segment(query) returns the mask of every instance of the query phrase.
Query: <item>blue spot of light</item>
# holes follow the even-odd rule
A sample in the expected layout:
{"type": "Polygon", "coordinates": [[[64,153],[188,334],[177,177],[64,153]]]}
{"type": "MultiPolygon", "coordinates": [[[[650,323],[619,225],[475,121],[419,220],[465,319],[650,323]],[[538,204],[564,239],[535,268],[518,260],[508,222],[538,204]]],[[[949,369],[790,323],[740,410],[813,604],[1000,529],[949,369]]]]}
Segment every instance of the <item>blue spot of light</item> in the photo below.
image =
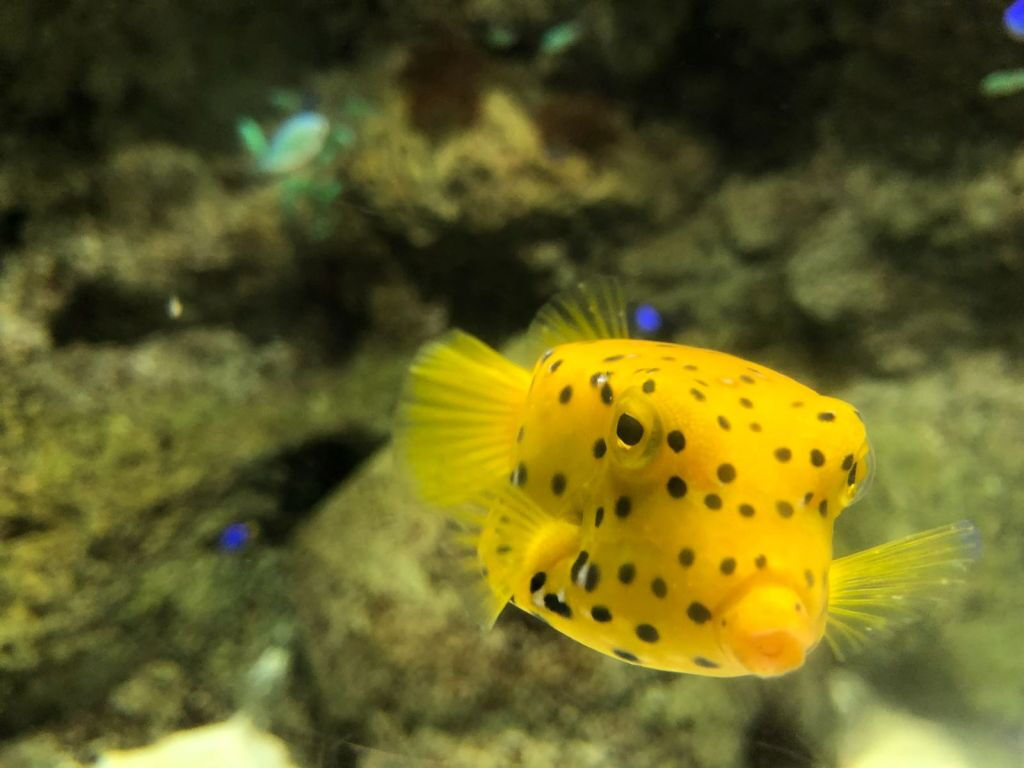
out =
{"type": "Polygon", "coordinates": [[[1004,10],[1003,19],[1004,27],[1010,36],[1019,40],[1024,40],[1024,0],[1017,0],[1004,10]]]}
{"type": "Polygon", "coordinates": [[[660,312],[653,306],[647,303],[638,305],[634,311],[634,323],[639,330],[644,333],[655,333],[662,327],[662,318],[660,312]]]}
{"type": "Polygon", "coordinates": [[[225,552],[236,552],[242,549],[253,537],[253,529],[248,523],[240,522],[227,525],[221,532],[218,541],[219,548],[225,552]]]}

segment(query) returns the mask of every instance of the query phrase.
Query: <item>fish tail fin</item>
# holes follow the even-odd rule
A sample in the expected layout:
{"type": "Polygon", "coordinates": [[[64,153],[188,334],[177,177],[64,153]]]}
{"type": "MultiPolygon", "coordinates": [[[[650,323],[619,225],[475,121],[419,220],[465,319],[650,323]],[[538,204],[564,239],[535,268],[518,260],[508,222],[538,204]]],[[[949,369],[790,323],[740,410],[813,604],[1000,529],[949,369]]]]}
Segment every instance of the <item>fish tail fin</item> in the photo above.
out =
{"type": "Polygon", "coordinates": [[[268,149],[268,141],[263,131],[257,122],[251,118],[243,117],[238,121],[237,130],[239,137],[244,148],[254,159],[259,160],[266,156],[268,149]]]}
{"type": "Polygon", "coordinates": [[[829,569],[828,612],[826,638],[839,661],[859,650],[891,629],[921,613],[923,608],[946,598],[951,587],[963,582],[967,567],[980,556],[980,537],[974,525],[968,521],[959,521],[877,546],[836,560],[829,569]]]}
{"type": "Polygon", "coordinates": [[[398,407],[395,433],[396,455],[409,471],[417,491],[425,501],[442,506],[452,506],[472,500],[486,489],[495,487],[507,479],[512,463],[512,451],[530,381],[529,373],[471,335],[455,330],[423,347],[413,361],[398,407]]]}

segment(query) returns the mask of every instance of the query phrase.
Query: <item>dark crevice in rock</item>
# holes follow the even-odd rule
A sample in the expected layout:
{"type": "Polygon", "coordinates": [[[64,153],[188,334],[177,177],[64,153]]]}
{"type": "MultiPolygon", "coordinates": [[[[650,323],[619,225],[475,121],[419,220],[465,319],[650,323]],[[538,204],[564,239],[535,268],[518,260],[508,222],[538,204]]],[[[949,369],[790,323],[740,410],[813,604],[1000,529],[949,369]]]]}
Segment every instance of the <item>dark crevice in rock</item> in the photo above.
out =
{"type": "Polygon", "coordinates": [[[173,297],[168,293],[140,291],[106,279],[84,282],[75,288],[60,311],[51,320],[50,329],[55,346],[62,347],[77,343],[135,344],[154,334],[203,325],[228,325],[258,345],[285,337],[298,339],[319,355],[335,358],[346,353],[365,327],[364,309],[344,294],[352,282],[337,263],[322,259],[304,261],[299,270],[284,273],[263,271],[256,265],[236,264],[233,268],[182,277],[180,293],[173,297]],[[180,302],[181,317],[173,316],[172,303],[180,302]]]}
{"type": "MultiPolygon", "coordinates": [[[[21,207],[15,206],[0,211],[0,254],[6,250],[19,247],[24,244],[24,230],[28,220],[28,211],[21,207]]],[[[2,256],[0,256],[0,264],[2,264],[2,256]]]]}
{"type": "Polygon", "coordinates": [[[167,315],[167,297],[126,293],[113,284],[105,281],[80,284],[74,291],[60,311],[51,321],[50,328],[54,343],[59,347],[77,342],[98,343],[102,342],[123,343],[135,342],[170,325],[172,321],[167,315]]]}
{"type": "Polygon", "coordinates": [[[49,526],[41,521],[34,519],[28,515],[15,515],[11,517],[0,519],[0,541],[8,541],[34,533],[40,533],[49,530],[49,526]]]}
{"type": "Polygon", "coordinates": [[[750,722],[744,735],[743,764],[744,768],[810,768],[821,764],[794,722],[769,702],[765,704],[750,722]]]}
{"type": "Polygon", "coordinates": [[[279,454],[261,466],[255,473],[272,479],[274,494],[278,500],[277,516],[259,521],[264,542],[273,545],[285,543],[293,529],[303,520],[383,442],[383,436],[355,433],[318,437],[279,454]]]}

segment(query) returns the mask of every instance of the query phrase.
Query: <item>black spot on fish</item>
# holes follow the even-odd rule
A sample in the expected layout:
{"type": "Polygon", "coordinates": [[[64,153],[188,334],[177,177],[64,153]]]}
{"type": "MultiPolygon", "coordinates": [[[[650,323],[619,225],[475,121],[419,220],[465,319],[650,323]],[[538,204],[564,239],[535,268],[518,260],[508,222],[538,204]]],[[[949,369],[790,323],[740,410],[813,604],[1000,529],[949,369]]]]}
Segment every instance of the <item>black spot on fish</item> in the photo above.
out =
{"type": "Polygon", "coordinates": [[[570,385],[566,385],[561,391],[559,395],[559,403],[565,404],[569,402],[572,396],[572,388],[570,385]]]}
{"type": "Polygon", "coordinates": [[[685,567],[690,567],[694,563],[695,557],[694,551],[690,548],[687,547],[680,550],[678,557],[679,564],[685,567]]]}
{"type": "Polygon", "coordinates": [[[857,463],[855,462],[852,466],[849,472],[847,479],[847,484],[850,486],[854,485],[856,480],[857,468],[857,463]]]}
{"type": "Polygon", "coordinates": [[[593,445],[592,451],[594,458],[601,459],[605,455],[607,448],[605,440],[602,438],[598,438],[593,445]]]}
{"type": "Polygon", "coordinates": [[[700,402],[704,401],[705,397],[704,393],[699,390],[695,388],[690,389],[690,393],[694,398],[696,400],[700,402]]]}
{"type": "Polygon", "coordinates": [[[735,559],[731,557],[727,557],[722,560],[720,564],[720,571],[726,575],[731,575],[735,571],[736,565],[735,559]]]}
{"type": "Polygon", "coordinates": [[[742,516],[747,517],[753,517],[755,514],[755,509],[752,505],[744,503],[739,506],[739,511],[742,516]]]}
{"type": "Polygon", "coordinates": [[[636,572],[635,566],[631,563],[623,563],[618,570],[618,578],[620,582],[627,585],[632,583],[635,578],[636,572]]]}
{"type": "Polygon", "coordinates": [[[612,620],[612,615],[609,609],[604,606],[594,606],[591,610],[591,617],[596,621],[604,623],[612,620]]]}
{"type": "Polygon", "coordinates": [[[649,379],[643,382],[642,388],[643,392],[649,394],[655,392],[655,383],[653,379],[649,379]]]}
{"type": "Polygon", "coordinates": [[[649,624],[641,624],[636,627],[636,633],[639,639],[648,643],[654,643],[658,641],[660,637],[656,628],[649,624]]]}
{"type": "Polygon", "coordinates": [[[813,587],[814,583],[814,576],[811,570],[807,569],[804,573],[806,583],[808,587],[813,587]]]}
{"type": "Polygon", "coordinates": [[[684,480],[677,476],[671,476],[667,482],[667,490],[670,496],[677,499],[682,498],[687,493],[687,486],[684,480]]]}
{"type": "Polygon", "coordinates": [[[530,592],[535,593],[542,589],[546,581],[546,572],[537,572],[531,577],[530,584],[530,592]]]}
{"type": "Polygon", "coordinates": [[[818,510],[821,517],[826,517],[828,513],[828,501],[824,499],[819,503],[818,510]]]}
{"type": "Polygon", "coordinates": [[[695,665],[705,668],[718,668],[719,664],[704,657],[699,656],[695,656],[693,660],[695,665]]]}
{"type": "Polygon", "coordinates": [[[555,593],[547,593],[544,597],[544,603],[546,608],[551,611],[566,618],[571,618],[572,614],[571,608],[568,604],[561,601],[555,593]]]}
{"type": "Polygon", "coordinates": [[[585,578],[584,587],[587,592],[593,592],[597,587],[600,581],[600,570],[596,563],[591,562],[589,566],[585,578]]]}
{"type": "Polygon", "coordinates": [[[731,426],[729,422],[725,416],[719,415],[717,419],[718,424],[723,430],[728,431],[730,430],[731,426]]]}
{"type": "Polygon", "coordinates": [[[552,492],[557,496],[561,496],[565,490],[567,482],[564,474],[560,473],[555,473],[552,478],[551,485],[552,492]]]}
{"type": "Polygon", "coordinates": [[[777,460],[784,463],[789,461],[792,456],[791,450],[785,447],[781,447],[774,450],[774,455],[777,460]]]}
{"type": "Polygon", "coordinates": [[[618,517],[623,518],[627,517],[631,511],[631,499],[627,496],[621,496],[616,500],[615,512],[618,517]]]}
{"type": "Polygon", "coordinates": [[[552,363],[549,367],[549,372],[554,373],[560,367],[563,361],[560,359],[552,363]]]}
{"type": "Polygon", "coordinates": [[[579,573],[584,564],[587,562],[588,556],[588,552],[585,550],[581,550],[572,565],[570,571],[570,578],[574,583],[578,582],[579,573]]]}
{"type": "Polygon", "coordinates": [[[834,421],[836,417],[834,412],[822,412],[818,414],[818,420],[825,422],[830,422],[834,421]]]}
{"type": "Polygon", "coordinates": [[[722,498],[714,493],[705,495],[704,502],[709,509],[716,510],[722,508],[722,498]]]}
{"type": "Polygon", "coordinates": [[[706,606],[699,602],[693,601],[689,606],[687,610],[688,617],[694,622],[701,625],[711,619],[711,613],[706,606]]]}
{"type": "Polygon", "coordinates": [[[619,361],[623,359],[624,355],[620,354],[609,356],[603,359],[604,362],[614,362],[619,361]]]}
{"type": "Polygon", "coordinates": [[[821,451],[817,449],[812,449],[810,453],[810,460],[812,465],[816,467],[820,467],[824,465],[825,461],[825,457],[821,451]]]}
{"type": "Polygon", "coordinates": [[[852,454],[847,454],[844,458],[841,464],[841,469],[844,471],[848,471],[851,467],[853,463],[854,458],[852,454]]]}
{"type": "Polygon", "coordinates": [[[726,463],[721,465],[717,469],[717,475],[719,480],[724,483],[730,483],[736,479],[736,472],[733,465],[726,463]]]}
{"type": "Polygon", "coordinates": [[[682,451],[685,446],[685,438],[682,432],[678,430],[673,430],[668,433],[667,438],[667,443],[672,451],[677,453],[682,451]]]}
{"type": "Polygon", "coordinates": [[[611,405],[614,399],[613,391],[610,385],[606,381],[601,388],[600,394],[602,402],[607,405],[611,405]]]}
{"type": "Polygon", "coordinates": [[[651,585],[652,593],[659,598],[664,598],[667,594],[667,583],[661,578],[659,577],[652,580],[651,585]]]}
{"type": "Polygon", "coordinates": [[[599,506],[596,511],[594,521],[595,528],[600,527],[603,521],[604,514],[604,510],[602,506],[599,506]]]}
{"type": "Polygon", "coordinates": [[[514,484],[520,487],[525,486],[527,479],[527,470],[526,465],[522,462],[520,462],[513,474],[512,479],[514,484]]]}
{"type": "Polygon", "coordinates": [[[780,500],[776,502],[777,512],[784,518],[788,518],[792,516],[794,512],[793,506],[788,501],[780,500]]]}
{"type": "Polygon", "coordinates": [[[620,649],[613,649],[613,653],[620,658],[626,661],[637,663],[640,661],[637,656],[627,651],[620,649]]]}
{"type": "Polygon", "coordinates": [[[767,560],[764,554],[759,554],[755,559],[755,565],[759,570],[765,568],[767,564],[767,560]]]}

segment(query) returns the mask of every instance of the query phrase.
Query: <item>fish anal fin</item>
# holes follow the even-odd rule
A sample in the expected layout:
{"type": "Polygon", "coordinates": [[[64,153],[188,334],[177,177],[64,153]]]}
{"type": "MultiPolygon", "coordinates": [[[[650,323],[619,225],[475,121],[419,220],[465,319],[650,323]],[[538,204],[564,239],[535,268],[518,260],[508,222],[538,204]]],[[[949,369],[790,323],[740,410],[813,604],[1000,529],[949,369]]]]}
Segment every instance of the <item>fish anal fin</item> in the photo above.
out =
{"type": "Polygon", "coordinates": [[[832,565],[829,571],[829,608],[826,629],[826,638],[836,656],[841,660],[898,626],[918,616],[929,606],[948,599],[951,587],[963,582],[968,568],[980,555],[979,535],[974,525],[966,520],[925,531],[838,559],[832,565]]]}
{"type": "Polygon", "coordinates": [[[450,506],[471,500],[484,490],[499,485],[511,470],[514,441],[530,381],[528,373],[473,336],[456,330],[424,346],[414,359],[398,406],[396,428],[396,456],[409,472],[420,495],[426,501],[444,506],[450,506]]]}
{"type": "Polygon", "coordinates": [[[537,358],[546,350],[562,344],[581,341],[629,337],[626,304],[622,288],[618,280],[608,277],[596,277],[555,296],[538,312],[529,330],[532,351],[537,358]]]}

